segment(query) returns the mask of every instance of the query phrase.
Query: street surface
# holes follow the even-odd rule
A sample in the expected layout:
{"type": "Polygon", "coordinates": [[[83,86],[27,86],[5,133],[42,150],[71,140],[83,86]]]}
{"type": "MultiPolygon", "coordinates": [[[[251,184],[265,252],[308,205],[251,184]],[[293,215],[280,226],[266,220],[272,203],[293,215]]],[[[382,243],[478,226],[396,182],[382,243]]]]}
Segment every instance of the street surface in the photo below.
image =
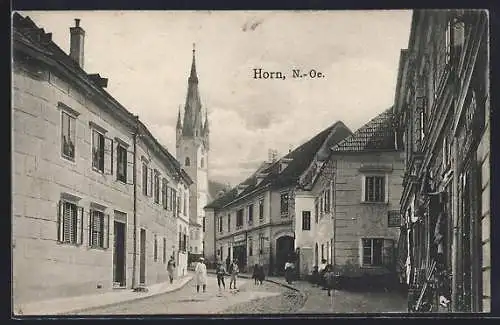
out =
{"type": "Polygon", "coordinates": [[[367,313],[406,312],[407,303],[405,294],[390,292],[354,292],[336,290],[331,298],[327,296],[327,292],[306,282],[294,282],[293,286],[299,289],[301,293],[273,283],[265,282],[261,285],[255,285],[251,279],[238,279],[238,286],[239,292],[233,293],[228,289],[229,278],[226,282],[226,290],[219,293],[215,276],[209,274],[208,278],[207,293],[197,293],[193,281],[177,291],[143,299],[121,303],[116,305],[88,310],[71,314],[80,315],[142,315],[153,314],[157,315],[166,314],[228,314],[317,313],[325,314],[332,313],[367,313]]]}
{"type": "Polygon", "coordinates": [[[226,290],[219,293],[215,276],[208,275],[207,293],[203,293],[200,287],[200,293],[196,293],[194,282],[190,281],[187,285],[177,291],[139,300],[122,303],[115,305],[72,313],[76,315],[111,315],[164,314],[206,314],[229,313],[242,313],[289,312],[298,307],[295,298],[301,294],[291,295],[292,290],[270,283],[266,282],[261,286],[255,286],[252,280],[238,279],[238,286],[239,292],[233,294],[229,289],[229,278],[226,279],[226,290]]]}

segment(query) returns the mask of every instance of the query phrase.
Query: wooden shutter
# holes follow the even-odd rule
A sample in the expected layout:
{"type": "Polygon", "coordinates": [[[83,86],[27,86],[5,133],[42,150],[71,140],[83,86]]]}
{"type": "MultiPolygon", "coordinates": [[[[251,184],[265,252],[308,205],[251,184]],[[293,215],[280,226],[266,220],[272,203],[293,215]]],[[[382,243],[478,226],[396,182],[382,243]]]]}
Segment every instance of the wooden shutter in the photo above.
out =
{"type": "Polygon", "coordinates": [[[102,228],[103,234],[103,248],[105,249],[109,248],[110,229],[110,218],[109,214],[105,214],[107,215],[103,215],[104,220],[103,221],[103,230],[102,228]]]}
{"type": "Polygon", "coordinates": [[[152,168],[148,168],[148,196],[152,196],[153,194],[153,170],[152,168]]]}
{"type": "Polygon", "coordinates": [[[64,227],[63,210],[64,202],[60,200],[57,205],[58,212],[58,227],[57,238],[58,242],[62,242],[63,240],[63,225],[64,227]]]}
{"type": "Polygon", "coordinates": [[[394,263],[394,240],[390,239],[384,239],[383,241],[382,254],[382,259],[383,265],[387,266],[388,267],[392,267],[394,263]]]}
{"type": "Polygon", "coordinates": [[[94,225],[94,218],[93,216],[94,212],[95,211],[91,210],[89,212],[89,230],[88,243],[89,247],[92,247],[93,236],[92,232],[94,225]]]}
{"type": "Polygon", "coordinates": [[[76,243],[77,245],[81,245],[83,242],[83,227],[84,211],[83,207],[77,207],[77,226],[76,224],[77,230],[77,234],[76,243]]]}
{"type": "Polygon", "coordinates": [[[113,156],[114,158],[113,152],[114,150],[113,139],[108,138],[104,136],[104,173],[110,175],[114,174],[113,173],[113,156]]]}
{"type": "Polygon", "coordinates": [[[126,183],[129,184],[133,184],[134,182],[134,168],[135,160],[134,153],[127,150],[126,152],[127,158],[127,165],[125,166],[126,170],[127,180],[126,178],[126,183]]]}

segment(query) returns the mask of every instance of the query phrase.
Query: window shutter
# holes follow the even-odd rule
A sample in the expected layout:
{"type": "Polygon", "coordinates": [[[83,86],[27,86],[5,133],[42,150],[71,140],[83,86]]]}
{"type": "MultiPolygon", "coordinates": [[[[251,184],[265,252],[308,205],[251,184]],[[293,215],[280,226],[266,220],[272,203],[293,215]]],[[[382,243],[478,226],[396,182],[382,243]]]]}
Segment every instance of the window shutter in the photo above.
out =
{"type": "Polygon", "coordinates": [[[76,243],[77,245],[81,245],[83,242],[83,227],[84,211],[83,207],[77,207],[77,234],[76,243]]]}
{"type": "Polygon", "coordinates": [[[134,167],[135,161],[133,152],[131,152],[127,150],[126,155],[127,153],[127,165],[125,166],[126,170],[127,180],[126,178],[126,183],[132,185],[134,182],[134,167]]]}
{"type": "Polygon", "coordinates": [[[383,241],[382,260],[383,264],[388,267],[392,267],[394,263],[394,251],[393,249],[394,245],[394,241],[391,239],[384,239],[383,241]]]}
{"type": "Polygon", "coordinates": [[[104,220],[103,225],[103,248],[106,249],[109,247],[110,227],[110,218],[109,214],[105,214],[107,215],[103,215],[104,220]]]}
{"type": "Polygon", "coordinates": [[[95,211],[91,210],[89,212],[89,232],[88,243],[89,247],[92,247],[93,239],[92,231],[94,226],[94,220],[93,216],[94,212],[95,211]]]}
{"type": "Polygon", "coordinates": [[[60,242],[64,241],[63,240],[63,228],[64,224],[63,219],[63,207],[64,203],[63,201],[59,201],[57,205],[58,211],[58,225],[57,240],[60,242]]]}
{"type": "Polygon", "coordinates": [[[113,148],[114,148],[112,139],[105,137],[104,140],[104,173],[110,175],[114,174],[113,173],[113,148]]]}
{"type": "Polygon", "coordinates": [[[153,170],[152,168],[148,168],[148,195],[151,196],[152,196],[153,192],[153,170]]]}

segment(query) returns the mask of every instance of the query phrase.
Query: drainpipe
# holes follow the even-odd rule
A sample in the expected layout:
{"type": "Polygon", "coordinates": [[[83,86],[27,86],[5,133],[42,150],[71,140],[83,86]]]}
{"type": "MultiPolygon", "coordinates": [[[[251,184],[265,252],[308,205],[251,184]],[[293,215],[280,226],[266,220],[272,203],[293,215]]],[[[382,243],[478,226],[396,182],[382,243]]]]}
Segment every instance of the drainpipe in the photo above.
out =
{"type": "Polygon", "coordinates": [[[136,289],[137,285],[136,271],[137,267],[137,138],[139,129],[138,116],[135,116],[136,120],[136,127],[135,131],[133,135],[133,155],[134,159],[133,170],[133,227],[134,225],[133,234],[133,258],[132,289],[136,289]]]}

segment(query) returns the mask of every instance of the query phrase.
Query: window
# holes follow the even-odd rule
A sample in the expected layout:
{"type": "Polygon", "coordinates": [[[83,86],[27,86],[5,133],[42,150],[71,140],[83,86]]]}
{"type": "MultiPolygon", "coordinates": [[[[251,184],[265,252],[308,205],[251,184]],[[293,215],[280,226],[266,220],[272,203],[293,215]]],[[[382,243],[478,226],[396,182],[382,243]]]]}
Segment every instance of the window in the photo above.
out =
{"type": "Polygon", "coordinates": [[[187,245],[187,236],[184,232],[183,237],[183,251],[186,251],[187,245]]]}
{"type": "Polygon", "coordinates": [[[183,200],[183,211],[184,215],[187,215],[187,200],[188,196],[187,193],[184,193],[183,200]]]}
{"type": "Polygon", "coordinates": [[[78,206],[74,203],[69,202],[65,201],[59,201],[58,222],[58,241],[61,243],[65,243],[79,245],[82,243],[83,227],[83,208],[78,206]]]}
{"type": "Polygon", "coordinates": [[[324,203],[323,196],[321,196],[320,199],[320,216],[322,217],[324,209],[324,203]]]}
{"type": "Polygon", "coordinates": [[[92,167],[96,169],[101,172],[104,172],[104,135],[99,132],[95,130],[92,130],[92,167]]]}
{"type": "Polygon", "coordinates": [[[167,197],[168,193],[167,179],[166,178],[162,178],[162,201],[163,209],[167,210],[167,205],[168,201],[167,197]]]}
{"type": "Polygon", "coordinates": [[[167,244],[165,236],[163,239],[163,264],[166,264],[167,260],[166,247],[167,244]]]}
{"type": "Polygon", "coordinates": [[[206,227],[206,219],[207,218],[203,217],[202,222],[202,230],[204,234],[206,227]]]}
{"type": "Polygon", "coordinates": [[[219,232],[222,233],[223,231],[223,221],[221,215],[218,219],[219,227],[219,232]]]}
{"type": "Polygon", "coordinates": [[[185,166],[190,166],[190,161],[189,157],[186,157],[185,160],[185,166]]]}
{"type": "Polygon", "coordinates": [[[324,193],[325,197],[324,201],[325,201],[324,211],[327,212],[331,211],[330,210],[330,189],[326,189],[324,193]]]}
{"type": "Polygon", "coordinates": [[[261,220],[261,222],[264,218],[264,199],[260,199],[259,202],[259,220],[261,220]]]}
{"type": "Polygon", "coordinates": [[[142,165],[142,191],[144,196],[147,196],[148,194],[148,168],[145,162],[142,165]]]}
{"type": "Polygon", "coordinates": [[[230,232],[231,230],[231,215],[229,214],[228,214],[227,218],[228,216],[227,231],[230,232]]]}
{"type": "Polygon", "coordinates": [[[364,202],[385,202],[385,176],[366,176],[365,179],[364,192],[365,190],[364,197],[364,202]]]}
{"type": "Polygon", "coordinates": [[[281,193],[280,202],[280,212],[282,217],[286,217],[288,216],[289,202],[289,194],[287,193],[281,193]]]}
{"type": "Polygon", "coordinates": [[[310,230],[311,228],[311,212],[309,211],[302,211],[302,230],[310,230]]]}
{"type": "Polygon", "coordinates": [[[388,211],[388,227],[399,227],[400,225],[400,215],[399,211],[395,210],[391,211],[388,211]]]}
{"type": "Polygon", "coordinates": [[[109,216],[104,214],[102,211],[94,210],[90,210],[89,235],[89,246],[93,248],[101,248],[106,249],[109,245],[109,216]]]}
{"type": "Polygon", "coordinates": [[[61,152],[63,157],[74,162],[75,158],[75,145],[76,133],[75,128],[76,122],[76,118],[63,111],[62,113],[61,140],[61,152]]]}
{"type": "Polygon", "coordinates": [[[177,201],[177,214],[180,215],[181,215],[182,209],[182,203],[181,201],[183,193],[181,192],[180,192],[176,199],[177,201]]]}
{"type": "Polygon", "coordinates": [[[249,256],[253,256],[253,241],[252,237],[248,237],[248,254],[249,256]]]}
{"type": "Polygon", "coordinates": [[[154,201],[155,203],[159,203],[160,189],[159,175],[158,171],[155,170],[154,175],[154,201]]]}
{"type": "Polygon", "coordinates": [[[158,245],[157,236],[155,233],[154,238],[154,261],[157,262],[158,258],[158,245]]]}
{"type": "Polygon", "coordinates": [[[317,225],[319,218],[319,203],[317,198],[315,201],[315,222],[317,225]]]}
{"type": "Polygon", "coordinates": [[[203,157],[201,158],[200,167],[203,168],[204,168],[204,158],[203,157]]]}
{"type": "Polygon", "coordinates": [[[243,224],[243,209],[241,209],[237,211],[236,228],[237,229],[238,229],[242,228],[243,224]]]}
{"type": "Polygon", "coordinates": [[[253,211],[254,205],[252,204],[251,203],[248,207],[248,224],[251,225],[253,224],[253,211]]]}
{"type": "Polygon", "coordinates": [[[175,217],[177,211],[176,204],[176,200],[177,194],[175,189],[171,188],[171,202],[170,207],[173,212],[175,217]]]}
{"type": "Polygon", "coordinates": [[[374,266],[381,266],[383,262],[382,257],[383,243],[383,239],[362,239],[363,248],[363,252],[362,256],[363,260],[363,265],[374,266]]]}
{"type": "Polygon", "coordinates": [[[322,244],[321,247],[321,258],[323,261],[324,257],[324,244],[322,244]]]}
{"type": "Polygon", "coordinates": [[[125,183],[127,182],[127,149],[123,146],[119,144],[118,143],[117,150],[117,180],[118,180],[125,183]]]}
{"type": "Polygon", "coordinates": [[[259,255],[262,255],[263,253],[264,242],[264,238],[263,234],[259,234],[259,255]]]}

